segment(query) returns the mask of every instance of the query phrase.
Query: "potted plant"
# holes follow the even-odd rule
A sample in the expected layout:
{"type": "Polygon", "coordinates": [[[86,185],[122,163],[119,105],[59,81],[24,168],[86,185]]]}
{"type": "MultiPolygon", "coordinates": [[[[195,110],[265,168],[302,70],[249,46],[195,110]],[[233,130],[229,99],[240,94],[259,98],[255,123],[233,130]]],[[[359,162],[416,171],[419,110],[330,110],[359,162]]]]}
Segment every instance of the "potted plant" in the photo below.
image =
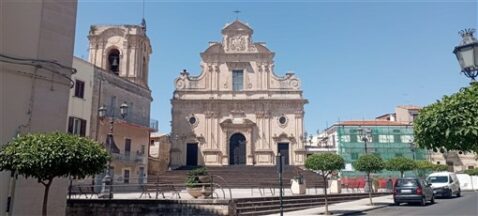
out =
{"type": "Polygon", "coordinates": [[[291,181],[291,190],[293,194],[305,194],[306,190],[306,186],[304,176],[298,171],[297,170],[297,175],[292,178],[291,181]]]}
{"type": "Polygon", "coordinates": [[[190,171],[186,180],[186,184],[187,190],[190,195],[195,198],[201,197],[205,198],[209,197],[212,193],[212,189],[211,185],[206,183],[212,183],[211,178],[208,174],[207,169],[204,167],[200,167],[202,168],[197,168],[190,171]]]}

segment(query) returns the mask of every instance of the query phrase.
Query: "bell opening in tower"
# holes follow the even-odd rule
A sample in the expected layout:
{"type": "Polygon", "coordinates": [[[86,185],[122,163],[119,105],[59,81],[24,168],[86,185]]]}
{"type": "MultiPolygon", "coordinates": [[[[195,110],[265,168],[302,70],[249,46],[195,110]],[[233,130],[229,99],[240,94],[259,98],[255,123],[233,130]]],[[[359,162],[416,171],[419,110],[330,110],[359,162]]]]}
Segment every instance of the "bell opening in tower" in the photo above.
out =
{"type": "Polygon", "coordinates": [[[120,54],[118,50],[117,49],[113,49],[109,52],[108,56],[109,70],[117,75],[119,74],[119,68],[120,54]]]}

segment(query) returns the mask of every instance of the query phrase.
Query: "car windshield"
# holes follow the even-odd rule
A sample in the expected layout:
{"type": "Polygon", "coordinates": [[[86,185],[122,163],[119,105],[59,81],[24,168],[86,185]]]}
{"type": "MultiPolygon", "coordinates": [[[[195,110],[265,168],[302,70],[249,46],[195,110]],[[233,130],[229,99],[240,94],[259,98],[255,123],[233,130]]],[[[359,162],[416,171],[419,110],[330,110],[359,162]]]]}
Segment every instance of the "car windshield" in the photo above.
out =
{"type": "Polygon", "coordinates": [[[431,176],[427,178],[428,181],[432,183],[447,183],[448,181],[448,177],[446,176],[431,176]]]}
{"type": "Polygon", "coordinates": [[[398,179],[396,183],[396,186],[416,186],[418,183],[417,179],[398,179]]]}

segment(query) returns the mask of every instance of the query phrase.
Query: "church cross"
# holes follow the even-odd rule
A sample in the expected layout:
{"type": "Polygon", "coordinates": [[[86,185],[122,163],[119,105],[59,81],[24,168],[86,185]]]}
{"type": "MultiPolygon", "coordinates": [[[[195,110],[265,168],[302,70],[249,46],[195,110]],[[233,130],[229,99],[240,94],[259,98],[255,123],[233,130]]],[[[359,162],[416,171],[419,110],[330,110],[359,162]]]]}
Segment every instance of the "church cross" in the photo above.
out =
{"type": "Polygon", "coordinates": [[[241,11],[237,10],[234,10],[236,11],[232,11],[236,14],[236,20],[238,20],[238,16],[241,11]]]}

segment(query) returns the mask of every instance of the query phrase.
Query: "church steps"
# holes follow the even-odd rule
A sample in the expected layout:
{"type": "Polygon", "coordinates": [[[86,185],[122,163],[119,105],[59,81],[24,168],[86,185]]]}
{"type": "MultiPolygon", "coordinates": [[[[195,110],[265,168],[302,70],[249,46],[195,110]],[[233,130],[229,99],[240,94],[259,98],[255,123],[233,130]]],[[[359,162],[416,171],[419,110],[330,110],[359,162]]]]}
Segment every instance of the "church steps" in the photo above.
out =
{"type": "MultiPolygon", "coordinates": [[[[213,176],[214,182],[219,184],[224,187],[229,188],[278,188],[278,175],[274,166],[226,166],[224,167],[207,167],[209,174],[213,176]]],[[[285,188],[290,188],[290,179],[297,175],[297,171],[300,170],[306,181],[308,188],[321,187],[323,186],[323,181],[314,173],[310,171],[300,169],[299,167],[293,166],[289,166],[284,169],[283,176],[283,184],[285,188]]],[[[187,173],[189,172],[188,168],[183,167],[178,170],[173,170],[162,173],[160,175],[151,177],[148,180],[149,184],[154,182],[163,183],[184,184],[187,177],[187,173]]]]}
{"type": "MultiPolygon", "coordinates": [[[[263,197],[259,198],[247,198],[235,199],[236,207],[236,215],[263,215],[275,213],[279,212],[280,206],[280,202],[279,197],[263,197]]],[[[324,196],[322,195],[301,195],[297,196],[285,196],[283,199],[283,205],[284,211],[291,211],[323,206],[325,201],[324,196]]],[[[335,194],[329,195],[328,200],[328,204],[338,203],[346,201],[356,200],[366,198],[368,197],[368,194],[362,193],[364,194],[335,194]]],[[[386,193],[377,193],[373,196],[379,196],[386,195],[386,193]]]]}

